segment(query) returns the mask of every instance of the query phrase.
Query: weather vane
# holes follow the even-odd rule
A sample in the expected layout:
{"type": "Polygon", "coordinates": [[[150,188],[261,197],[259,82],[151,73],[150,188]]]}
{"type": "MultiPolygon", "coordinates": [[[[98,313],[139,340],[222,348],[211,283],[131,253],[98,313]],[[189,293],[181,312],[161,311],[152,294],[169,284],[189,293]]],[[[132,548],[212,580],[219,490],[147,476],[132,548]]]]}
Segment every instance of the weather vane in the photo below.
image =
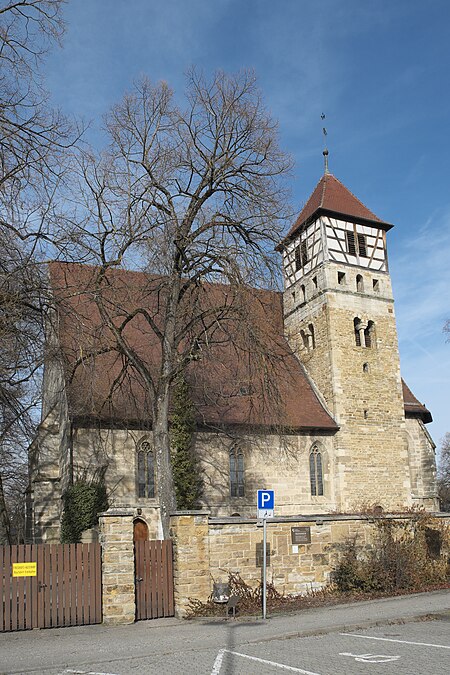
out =
{"type": "MultiPolygon", "coordinates": [[[[323,127],[322,130],[323,131],[324,147],[323,154],[324,158],[325,170],[325,174],[329,174],[328,161],[328,152],[326,139],[327,135],[327,131],[325,127],[323,127]]],[[[322,112],[321,117],[322,123],[325,119],[325,114],[323,113],[322,112]]]]}

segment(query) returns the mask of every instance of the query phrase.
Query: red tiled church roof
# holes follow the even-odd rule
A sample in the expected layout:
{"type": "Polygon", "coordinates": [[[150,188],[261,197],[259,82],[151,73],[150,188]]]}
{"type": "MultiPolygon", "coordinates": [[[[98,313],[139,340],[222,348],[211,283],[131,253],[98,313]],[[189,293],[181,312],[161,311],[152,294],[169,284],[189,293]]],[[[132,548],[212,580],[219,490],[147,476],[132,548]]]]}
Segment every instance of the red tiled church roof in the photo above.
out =
{"type": "MultiPolygon", "coordinates": [[[[200,359],[191,363],[186,373],[197,414],[198,424],[207,426],[242,425],[335,431],[339,428],[319,400],[302,366],[291,350],[283,334],[282,295],[276,292],[247,289],[245,300],[245,310],[259,339],[260,351],[271,356],[262,369],[257,368],[258,358],[237,340],[228,340],[228,334],[237,328],[231,322],[224,332],[225,339],[217,339],[201,352],[200,359]]],[[[69,412],[74,419],[96,419],[123,425],[130,423],[151,424],[152,404],[149,389],[130,366],[121,378],[125,357],[114,350],[114,340],[102,321],[93,291],[96,268],[78,264],[51,263],[50,277],[59,315],[59,343],[64,361],[69,412]],[[94,350],[99,354],[94,358],[88,357],[94,350]]],[[[105,301],[119,322],[126,313],[144,306],[157,323],[162,317],[165,278],[120,269],[108,271],[109,288],[105,293],[105,301]]],[[[160,365],[160,343],[141,314],[137,314],[127,327],[127,337],[156,378],[160,365]]],[[[205,284],[205,302],[225,303],[231,287],[217,284],[205,284]]]]}
{"type": "Polygon", "coordinates": [[[372,212],[336,178],[331,174],[325,173],[319,181],[314,190],[300,214],[288,233],[284,241],[289,240],[311,219],[322,212],[331,213],[342,216],[347,219],[375,223],[383,229],[388,230],[392,228],[392,225],[385,222],[380,219],[372,212]]]}

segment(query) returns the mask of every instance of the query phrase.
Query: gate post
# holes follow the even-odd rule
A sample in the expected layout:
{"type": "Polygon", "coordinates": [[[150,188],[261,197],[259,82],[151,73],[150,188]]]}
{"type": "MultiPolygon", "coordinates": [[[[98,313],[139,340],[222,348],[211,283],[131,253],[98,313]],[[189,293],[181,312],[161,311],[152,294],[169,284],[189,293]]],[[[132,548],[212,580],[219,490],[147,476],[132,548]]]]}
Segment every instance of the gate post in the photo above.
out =
{"type": "Polygon", "coordinates": [[[173,513],[170,518],[171,534],[174,546],[174,591],[176,616],[180,618],[184,617],[189,603],[189,598],[195,598],[206,602],[211,592],[210,560],[209,555],[209,512],[203,511],[182,511],[173,513]]]}
{"type": "Polygon", "coordinates": [[[135,622],[135,589],[133,527],[134,510],[125,508],[115,508],[102,513],[99,518],[100,541],[102,548],[102,585],[103,623],[108,625],[127,624],[135,622]]]}

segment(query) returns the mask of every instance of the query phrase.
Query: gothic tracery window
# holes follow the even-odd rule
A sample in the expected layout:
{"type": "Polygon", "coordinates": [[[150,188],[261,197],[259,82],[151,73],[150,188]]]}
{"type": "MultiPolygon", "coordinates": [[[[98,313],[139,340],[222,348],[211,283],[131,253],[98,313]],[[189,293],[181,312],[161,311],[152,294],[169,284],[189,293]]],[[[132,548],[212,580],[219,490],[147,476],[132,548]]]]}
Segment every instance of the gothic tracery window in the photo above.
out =
{"type": "Polygon", "coordinates": [[[155,497],[155,472],[154,455],[152,447],[149,441],[143,440],[139,445],[137,449],[137,456],[136,460],[137,470],[137,494],[139,498],[151,498],[155,497]]]}
{"type": "Polygon", "coordinates": [[[323,496],[323,476],[322,455],[317,446],[314,446],[311,451],[309,457],[310,480],[311,490],[311,496],[323,496]]]}
{"type": "Polygon", "coordinates": [[[244,485],[244,458],[242,449],[238,444],[234,444],[230,450],[229,457],[230,483],[230,497],[243,497],[245,492],[244,485]]]}

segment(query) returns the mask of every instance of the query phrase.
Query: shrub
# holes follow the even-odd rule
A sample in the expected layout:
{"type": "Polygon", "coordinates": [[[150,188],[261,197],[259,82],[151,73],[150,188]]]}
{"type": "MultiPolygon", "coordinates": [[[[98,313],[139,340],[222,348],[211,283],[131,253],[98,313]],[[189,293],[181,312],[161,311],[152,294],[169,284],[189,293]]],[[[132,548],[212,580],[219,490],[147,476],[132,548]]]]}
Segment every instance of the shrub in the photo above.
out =
{"type": "Polygon", "coordinates": [[[61,524],[61,539],[62,543],[80,543],[82,532],[94,526],[98,521],[98,513],[104,511],[108,508],[108,503],[106,489],[103,483],[96,482],[90,483],[84,480],[79,480],[67,488],[62,497],[64,509],[61,524]]]}
{"type": "Polygon", "coordinates": [[[447,557],[442,551],[449,545],[447,527],[429,518],[425,514],[417,513],[407,519],[397,520],[386,518],[376,518],[376,533],[373,544],[369,549],[363,549],[357,545],[356,539],[347,542],[342,555],[332,574],[332,578],[338,590],[343,593],[356,592],[369,593],[373,592],[394,593],[406,590],[418,590],[449,582],[449,571],[447,557]]]}

